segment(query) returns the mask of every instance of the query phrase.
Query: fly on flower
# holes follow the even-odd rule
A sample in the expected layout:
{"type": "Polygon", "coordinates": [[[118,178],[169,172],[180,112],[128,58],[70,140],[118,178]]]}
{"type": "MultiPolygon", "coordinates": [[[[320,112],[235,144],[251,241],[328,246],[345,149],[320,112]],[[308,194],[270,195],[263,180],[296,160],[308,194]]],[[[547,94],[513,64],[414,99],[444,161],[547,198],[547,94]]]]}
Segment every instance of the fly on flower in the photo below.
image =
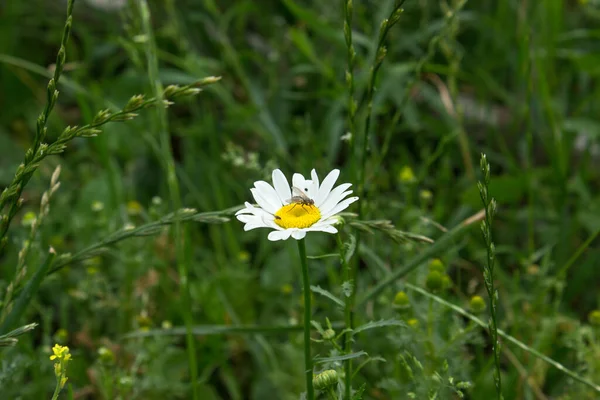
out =
{"type": "Polygon", "coordinates": [[[314,200],[308,197],[309,196],[300,189],[294,186],[292,188],[292,192],[293,196],[289,199],[285,201],[290,204],[294,203],[302,205],[302,206],[307,205],[314,205],[314,200]]]}
{"type": "Polygon", "coordinates": [[[269,228],[274,230],[267,235],[270,241],[285,240],[291,237],[298,240],[306,237],[306,232],[317,231],[332,233],[338,233],[334,225],[337,221],[336,215],[358,200],[358,197],[347,197],[353,192],[349,189],[351,184],[345,183],[333,188],[340,173],[337,169],[332,170],[321,183],[315,170],[311,170],[311,179],[305,179],[303,175],[297,173],[292,176],[292,187],[280,169],[275,169],[272,174],[272,185],[264,181],[256,181],[250,190],[258,206],[245,202],[245,208],[236,213],[237,219],[245,223],[244,227],[246,231],[258,228],[269,228]]]}

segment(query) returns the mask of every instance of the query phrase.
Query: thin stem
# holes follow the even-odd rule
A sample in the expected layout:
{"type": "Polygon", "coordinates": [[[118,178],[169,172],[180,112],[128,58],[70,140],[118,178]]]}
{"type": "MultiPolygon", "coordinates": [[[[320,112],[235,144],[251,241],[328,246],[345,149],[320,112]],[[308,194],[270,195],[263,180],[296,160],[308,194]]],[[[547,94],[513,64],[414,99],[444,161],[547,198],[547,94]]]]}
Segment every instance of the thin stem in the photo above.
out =
{"type": "Polygon", "coordinates": [[[60,379],[58,378],[56,378],[56,384],[55,389],[52,396],[51,400],[57,400],[60,393],[62,389],[61,390],[60,383],[60,379]]]}
{"type": "MultiPolygon", "coordinates": [[[[343,267],[344,275],[344,282],[351,282],[351,277],[352,271],[346,260],[343,243],[339,232],[336,236],[337,243],[339,248],[341,262],[343,267]]],[[[352,378],[352,365],[351,360],[344,360],[345,375],[344,382],[345,398],[350,400],[352,388],[351,382],[352,378]]],[[[353,304],[351,301],[353,296],[351,295],[344,299],[345,307],[344,306],[345,326],[346,329],[352,329],[352,308],[353,304]]],[[[347,332],[344,337],[344,353],[349,354],[352,352],[351,341],[352,332],[347,332]]],[[[355,291],[352,288],[352,293],[355,291]]]]}
{"type": "Polygon", "coordinates": [[[347,50],[347,67],[345,76],[348,92],[348,131],[350,139],[350,149],[354,158],[355,153],[355,135],[356,131],[355,126],[355,119],[357,106],[354,97],[354,68],[356,53],[353,45],[352,30],[353,9],[352,0],[342,0],[344,13],[344,25],[343,29],[347,50]]]}
{"type": "MultiPolygon", "coordinates": [[[[579,258],[590,245],[600,234],[600,229],[598,229],[583,243],[581,244],[575,252],[569,259],[561,268],[556,275],[557,279],[561,282],[564,282],[567,276],[568,271],[570,268],[579,258]]],[[[558,311],[562,297],[564,286],[559,286],[555,297],[554,304],[554,313],[559,312],[558,311]]],[[[547,292],[548,290],[544,291],[547,292]]]]}
{"type": "MultiPolygon", "coordinates": [[[[47,121],[58,99],[59,91],[56,89],[66,60],[66,49],[70,36],[72,25],[72,16],[74,0],[69,0],[67,4],[67,16],[64,27],[60,47],[56,59],[54,73],[47,86],[47,101],[44,109],[37,119],[36,128],[36,132],[32,146],[27,151],[24,158],[24,162],[18,167],[24,169],[23,167],[31,163],[39,151],[46,137],[47,131],[47,121]]],[[[0,251],[7,242],[6,235],[12,220],[22,206],[21,195],[34,170],[24,173],[22,179],[15,182],[5,189],[0,196],[0,251]],[[8,214],[4,215],[1,214],[6,205],[8,208],[8,214]]]]}
{"type": "Polygon", "coordinates": [[[489,197],[490,166],[484,153],[482,154],[480,163],[483,176],[483,183],[478,181],[478,186],[485,213],[485,217],[481,224],[481,229],[486,246],[487,256],[487,263],[484,267],[483,273],[485,286],[489,297],[490,322],[489,326],[492,342],[495,367],[495,382],[497,394],[499,400],[503,400],[501,382],[500,357],[500,344],[498,338],[497,315],[497,309],[498,293],[495,287],[495,276],[494,272],[495,262],[495,247],[492,236],[492,221],[496,211],[496,203],[494,199],[489,197]]]}
{"type": "MultiPolygon", "coordinates": [[[[172,206],[178,211],[181,207],[181,196],[176,174],[175,163],[172,152],[166,112],[165,107],[161,106],[163,95],[163,88],[159,77],[156,45],[150,19],[150,11],[146,0],[139,0],[139,5],[143,30],[146,37],[146,44],[145,48],[148,67],[148,73],[153,92],[160,105],[156,109],[157,128],[161,150],[161,160],[166,170],[168,189],[172,206]]],[[[192,390],[194,400],[199,400],[197,362],[196,357],[195,340],[192,332],[193,320],[191,298],[189,290],[189,278],[186,254],[187,243],[185,230],[180,221],[176,219],[173,231],[176,250],[176,257],[182,292],[182,315],[186,329],[186,343],[192,390]]]]}
{"type": "MultiPolygon", "coordinates": [[[[382,21],[378,35],[378,41],[370,74],[366,97],[367,107],[367,114],[362,139],[362,147],[357,171],[358,185],[358,197],[363,200],[359,202],[358,211],[358,219],[364,219],[365,191],[365,176],[367,153],[375,87],[377,75],[387,52],[385,42],[388,32],[398,21],[402,11],[401,7],[404,0],[397,1],[388,18],[382,21]]],[[[354,327],[354,307],[357,288],[357,282],[360,257],[355,258],[350,275],[353,287],[351,295],[348,301],[349,316],[347,321],[349,330],[354,327]]],[[[346,16],[345,32],[348,49],[348,57],[349,68],[353,68],[355,52],[352,46],[351,27],[346,24],[351,23],[352,3],[348,1],[345,5],[346,16]]],[[[350,114],[349,121],[350,129],[354,129],[354,119],[356,108],[353,96],[353,80],[351,72],[346,74],[349,88],[349,96],[350,114]]],[[[347,400],[351,400],[351,387],[347,377],[346,379],[345,394],[347,400]]],[[[356,155],[356,142],[351,134],[351,148],[353,159],[356,155]]],[[[356,231],[356,250],[360,249],[361,232],[356,231]]],[[[352,369],[352,359],[346,361],[346,371],[348,376],[352,369]]],[[[345,345],[346,350],[350,348],[350,338],[346,334],[345,345]]]]}
{"type": "Polygon", "coordinates": [[[307,400],[314,400],[313,377],[313,368],[310,345],[311,345],[310,335],[311,317],[311,296],[309,274],[306,254],[305,239],[297,240],[298,244],[299,254],[302,267],[304,302],[304,346],[305,368],[307,400]]]}
{"type": "MultiPolygon", "coordinates": [[[[358,194],[359,198],[364,199],[365,187],[364,189],[367,152],[372,115],[373,102],[375,90],[375,85],[378,72],[387,53],[387,49],[385,43],[388,34],[390,30],[399,20],[402,9],[401,7],[404,1],[398,1],[395,5],[387,19],[382,21],[379,31],[378,41],[374,56],[373,65],[371,66],[366,96],[367,110],[366,119],[362,139],[362,147],[360,155],[360,165],[358,171],[358,194]]],[[[364,201],[359,202],[359,219],[363,219],[364,201]]]]}
{"type": "Polygon", "coordinates": [[[337,400],[337,396],[333,387],[334,386],[330,386],[328,389],[328,393],[330,398],[333,400],[337,400]]]}

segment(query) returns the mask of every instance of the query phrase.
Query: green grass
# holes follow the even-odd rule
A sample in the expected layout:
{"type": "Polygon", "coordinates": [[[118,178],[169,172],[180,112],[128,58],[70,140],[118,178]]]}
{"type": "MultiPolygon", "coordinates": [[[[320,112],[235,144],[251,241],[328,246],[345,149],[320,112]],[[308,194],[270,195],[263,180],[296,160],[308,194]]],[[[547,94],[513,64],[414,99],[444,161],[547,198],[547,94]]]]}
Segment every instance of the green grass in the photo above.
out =
{"type": "Polygon", "coordinates": [[[415,399],[496,399],[495,371],[499,368],[504,399],[596,399],[600,393],[600,327],[592,325],[589,312],[599,308],[600,254],[600,124],[596,102],[600,96],[599,5],[597,1],[565,2],[406,0],[397,14],[394,0],[380,1],[134,1],[120,9],[102,10],[80,0],[74,4],[69,41],[64,35],[66,3],[36,0],[0,5],[0,189],[8,188],[0,200],[0,279],[0,385],[5,398],[50,399],[56,386],[50,348],[56,343],[69,346],[72,357],[60,398],[121,399],[298,399],[306,389],[302,269],[294,242],[268,242],[266,229],[246,232],[232,214],[250,197],[253,181],[270,180],[272,169],[279,168],[288,176],[316,169],[322,178],[333,168],[341,169],[340,182],[350,182],[361,199],[349,208],[339,235],[309,234],[305,240],[312,297],[311,352],[315,373],[335,369],[338,380],[334,390],[317,390],[316,398],[415,399]],[[484,152],[491,167],[488,194],[498,206],[491,226],[495,248],[493,289],[498,291],[496,323],[500,344],[497,364],[488,327],[490,314],[469,308],[474,294],[489,300],[484,278],[489,246],[481,237],[482,204],[476,182],[484,179],[476,165],[484,152]],[[400,290],[407,294],[409,305],[393,304],[400,290]],[[52,107],[54,88],[60,93],[52,107]],[[61,42],[67,57],[62,65],[61,42]]]}

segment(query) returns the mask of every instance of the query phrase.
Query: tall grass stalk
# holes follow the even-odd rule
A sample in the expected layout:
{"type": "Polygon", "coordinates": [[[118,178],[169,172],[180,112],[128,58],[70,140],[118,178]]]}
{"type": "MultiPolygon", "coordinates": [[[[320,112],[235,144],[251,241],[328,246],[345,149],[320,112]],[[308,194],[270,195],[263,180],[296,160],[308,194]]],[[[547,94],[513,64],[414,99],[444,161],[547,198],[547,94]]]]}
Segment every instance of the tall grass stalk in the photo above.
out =
{"type": "Polygon", "coordinates": [[[459,93],[457,81],[457,76],[460,70],[460,65],[462,57],[456,43],[456,37],[459,33],[460,21],[456,16],[458,12],[463,8],[468,0],[453,0],[451,8],[445,1],[441,2],[442,11],[445,16],[445,30],[447,34],[440,40],[440,49],[447,59],[449,64],[447,81],[448,83],[448,90],[452,101],[452,105],[449,111],[454,121],[461,154],[468,178],[472,181],[476,179],[470,151],[469,139],[464,128],[463,119],[463,110],[459,100],[459,93]]]}
{"type": "MultiPolygon", "coordinates": [[[[360,160],[357,169],[358,195],[360,199],[358,211],[359,219],[363,219],[365,203],[364,199],[365,187],[364,189],[367,153],[375,87],[378,72],[387,52],[385,45],[388,32],[399,20],[402,11],[401,7],[404,1],[397,1],[388,18],[384,19],[380,26],[374,60],[370,70],[366,97],[367,113],[362,139],[362,144],[359,157],[356,158],[357,150],[353,132],[351,131],[351,149],[354,160],[360,160]]],[[[351,29],[352,17],[352,3],[349,1],[344,4],[345,17],[344,30],[348,51],[348,71],[346,77],[349,93],[349,129],[355,129],[354,121],[356,109],[354,97],[353,73],[348,73],[353,70],[355,53],[352,43],[351,29]]],[[[352,265],[347,282],[353,287],[350,297],[346,302],[347,315],[347,329],[352,329],[354,325],[354,307],[357,288],[358,268],[359,258],[357,257],[352,265]]],[[[345,381],[345,398],[351,400],[351,382],[348,376],[352,376],[352,359],[347,359],[345,363],[346,376],[345,381]]],[[[344,351],[348,354],[352,352],[351,341],[351,335],[346,333],[344,343],[344,351]]],[[[356,245],[358,250],[360,244],[360,231],[356,231],[356,245]]]]}
{"type": "MultiPolygon", "coordinates": [[[[185,231],[180,221],[176,219],[173,231],[176,250],[176,260],[182,292],[182,303],[181,308],[186,329],[186,343],[193,399],[199,400],[197,363],[195,341],[192,331],[193,322],[191,298],[189,291],[189,274],[186,255],[187,239],[185,231]]],[[[161,160],[166,171],[168,189],[172,207],[178,211],[181,207],[181,196],[176,174],[175,163],[172,153],[166,110],[164,106],[156,108],[156,129],[158,133],[161,152],[161,160]]],[[[149,6],[146,0],[139,0],[138,4],[141,18],[143,32],[145,36],[145,48],[149,78],[153,94],[161,103],[163,92],[163,87],[159,77],[157,53],[154,35],[151,23],[149,6]]]]}
{"type": "MultiPolygon", "coordinates": [[[[344,19],[343,31],[347,50],[347,65],[345,74],[345,78],[348,92],[347,108],[348,132],[350,139],[350,150],[352,158],[356,160],[356,128],[355,123],[357,104],[355,99],[354,76],[354,70],[356,54],[353,43],[352,29],[353,13],[353,0],[342,0],[343,5],[344,19]]],[[[344,281],[352,287],[349,298],[345,298],[345,310],[344,308],[346,329],[350,329],[353,325],[353,311],[354,291],[355,281],[352,280],[354,276],[349,266],[344,265],[344,281]]],[[[352,360],[344,360],[344,366],[345,370],[344,387],[345,399],[351,399],[351,393],[352,360]]],[[[351,333],[349,330],[344,337],[344,352],[348,354],[352,352],[351,345],[351,333]]],[[[340,245],[340,252],[342,249],[341,240],[338,235],[338,241],[340,245]]],[[[345,257],[342,252],[342,258],[345,263],[345,257]]]]}
{"type": "Polygon", "coordinates": [[[485,155],[481,155],[480,165],[483,175],[483,183],[478,181],[478,186],[485,213],[485,217],[481,224],[481,229],[486,246],[487,254],[487,262],[483,268],[484,283],[489,297],[489,307],[491,317],[489,323],[489,330],[492,341],[495,369],[494,377],[497,394],[499,400],[503,398],[502,394],[500,360],[500,343],[498,339],[497,314],[498,292],[494,285],[495,250],[495,246],[493,242],[491,229],[493,217],[496,213],[496,202],[494,198],[490,198],[488,193],[490,180],[490,166],[485,155]]]}
{"type": "Polygon", "coordinates": [[[231,210],[212,212],[198,213],[196,209],[185,208],[164,216],[160,219],[137,227],[133,229],[123,229],[113,233],[101,240],[73,254],[61,254],[57,259],[49,273],[55,273],[65,266],[83,261],[90,258],[97,256],[106,252],[108,247],[128,239],[136,237],[147,237],[152,235],[156,235],[162,232],[165,226],[175,225],[176,221],[182,223],[190,221],[213,224],[226,222],[230,220],[225,216],[232,214],[231,210]]]}
{"type": "MultiPolygon", "coordinates": [[[[362,139],[362,145],[360,155],[360,165],[358,171],[358,194],[359,198],[364,199],[365,187],[365,174],[372,115],[373,101],[377,76],[379,70],[387,53],[387,49],[385,45],[387,36],[391,28],[398,22],[403,11],[401,7],[404,1],[397,1],[388,18],[384,19],[380,26],[377,45],[373,64],[370,69],[368,86],[366,96],[367,112],[362,139]]],[[[365,201],[359,203],[359,219],[363,219],[365,201]]]]}
{"type": "Polygon", "coordinates": [[[354,76],[354,70],[356,54],[353,43],[352,29],[353,13],[353,0],[342,0],[343,5],[344,19],[343,31],[347,50],[347,67],[345,73],[345,77],[348,93],[348,103],[347,107],[348,117],[348,132],[350,139],[350,148],[354,156],[355,152],[355,137],[356,132],[355,123],[357,104],[355,99],[354,76]]]}
{"type": "Polygon", "coordinates": [[[32,222],[29,235],[23,247],[18,254],[17,266],[14,277],[8,286],[4,297],[3,306],[0,318],[0,322],[4,321],[7,315],[11,311],[12,305],[12,296],[16,289],[18,289],[21,283],[25,279],[27,272],[27,268],[26,261],[32,245],[36,238],[38,230],[46,216],[49,214],[50,206],[50,199],[60,186],[58,179],[60,174],[60,166],[55,169],[52,175],[49,190],[45,191],[42,196],[39,213],[32,222]]]}
{"type": "Polygon", "coordinates": [[[57,54],[53,76],[50,80],[47,86],[47,101],[44,109],[37,119],[36,126],[36,131],[32,145],[26,152],[23,163],[19,167],[18,171],[10,185],[4,190],[0,196],[0,252],[5,245],[7,241],[6,235],[12,220],[22,206],[21,194],[37,168],[35,161],[41,155],[43,155],[43,143],[45,140],[47,132],[47,121],[55,105],[58,98],[59,92],[57,88],[66,58],[66,49],[70,36],[72,25],[72,16],[74,0],[67,1],[67,16],[63,31],[60,48],[57,54]],[[8,214],[1,214],[6,206],[8,209],[8,214]],[[35,166],[28,169],[29,166],[35,166]]]}
{"type": "Polygon", "coordinates": [[[302,270],[303,283],[304,305],[304,322],[303,326],[304,330],[304,348],[305,368],[306,388],[307,394],[306,398],[309,400],[314,400],[313,375],[313,365],[310,346],[311,346],[310,332],[311,322],[311,294],[309,273],[308,269],[306,253],[305,239],[297,240],[302,270]]]}
{"type": "MultiPolygon", "coordinates": [[[[21,200],[17,200],[21,192],[41,163],[46,157],[63,153],[69,142],[76,138],[87,138],[94,137],[103,132],[99,128],[111,122],[123,122],[136,118],[138,111],[155,106],[159,103],[163,106],[171,104],[170,100],[180,97],[195,95],[200,92],[201,87],[219,81],[219,77],[208,77],[193,84],[184,86],[171,85],[165,89],[161,96],[144,99],[143,95],[133,95],[123,109],[116,111],[102,110],[98,112],[91,123],[81,126],[69,126],[63,130],[56,141],[50,144],[44,143],[40,144],[34,156],[29,162],[20,164],[12,181],[6,189],[0,195],[0,205],[11,204],[16,204],[18,210],[21,205],[21,200]]],[[[7,230],[14,215],[10,214],[0,216],[0,225],[7,230]]],[[[0,248],[6,243],[7,239],[4,235],[0,248]]],[[[7,231],[0,231],[5,235],[7,231]]]]}
{"type": "Polygon", "coordinates": [[[533,160],[534,154],[534,142],[532,126],[532,102],[533,84],[531,54],[531,31],[527,21],[528,12],[526,3],[523,3],[519,15],[519,27],[523,40],[520,40],[521,48],[521,77],[525,91],[524,96],[523,119],[525,123],[526,150],[525,153],[525,165],[528,183],[527,188],[527,195],[528,211],[527,215],[528,227],[528,249],[530,254],[534,254],[535,248],[534,215],[534,206],[535,200],[533,160]]]}
{"type": "MultiPolygon", "coordinates": [[[[428,43],[426,52],[416,63],[413,76],[409,80],[404,91],[401,102],[397,106],[397,110],[393,117],[385,134],[380,153],[375,161],[373,171],[371,172],[372,176],[376,175],[386,156],[389,150],[393,133],[403,114],[404,107],[411,97],[410,93],[417,84],[421,82],[423,69],[434,57],[441,40],[446,36],[450,34],[450,30],[458,13],[467,2],[464,0],[455,5],[446,15],[444,19],[444,24],[439,33],[432,37],[428,43]]],[[[445,140],[442,140],[439,146],[443,146],[445,140]]],[[[425,168],[422,173],[426,173],[427,169],[425,168]]]]}
{"type": "Polygon", "coordinates": [[[0,326],[0,335],[6,334],[16,325],[32,299],[37,292],[42,282],[55,259],[56,255],[56,251],[52,248],[50,248],[43,264],[40,265],[38,269],[20,293],[13,307],[0,326]]]}
{"type": "MultiPolygon", "coordinates": [[[[346,254],[340,233],[339,232],[336,236],[341,261],[344,274],[344,284],[351,285],[352,279],[352,272],[351,267],[346,258],[346,254]]],[[[352,392],[352,364],[350,359],[344,361],[344,368],[345,372],[344,381],[344,390],[345,398],[350,399],[352,392]]],[[[350,329],[352,325],[352,305],[351,301],[354,288],[351,288],[351,292],[347,294],[345,292],[344,301],[344,318],[346,329],[350,329]]],[[[344,341],[344,352],[347,354],[351,353],[351,349],[352,331],[345,332],[344,341]]]]}

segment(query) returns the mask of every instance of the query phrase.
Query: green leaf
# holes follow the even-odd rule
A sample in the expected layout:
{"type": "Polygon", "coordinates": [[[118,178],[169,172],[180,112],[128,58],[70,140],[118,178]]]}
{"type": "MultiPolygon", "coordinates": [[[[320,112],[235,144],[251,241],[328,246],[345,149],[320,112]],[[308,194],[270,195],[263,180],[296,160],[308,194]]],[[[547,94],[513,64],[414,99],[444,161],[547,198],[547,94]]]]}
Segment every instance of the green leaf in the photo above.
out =
{"type": "Polygon", "coordinates": [[[349,242],[348,242],[344,244],[345,252],[344,256],[346,263],[349,263],[354,254],[356,250],[356,238],[354,235],[350,235],[349,238],[349,242]]]}
{"type": "Polygon", "coordinates": [[[321,324],[317,321],[311,320],[311,325],[322,335],[324,334],[324,330],[321,324]]]}
{"type": "MultiPolygon", "coordinates": [[[[193,335],[202,336],[232,334],[279,334],[302,331],[303,325],[260,326],[258,325],[201,325],[192,327],[192,331],[193,335]]],[[[186,335],[186,327],[176,327],[169,329],[160,329],[145,331],[138,331],[130,332],[122,337],[128,339],[144,337],[163,336],[177,336],[186,335]]]]}
{"type": "Polygon", "coordinates": [[[377,361],[384,362],[388,362],[384,358],[379,356],[374,356],[376,357],[370,357],[368,358],[355,368],[352,374],[352,381],[354,378],[360,371],[364,366],[371,362],[377,361]]]}
{"type": "Polygon", "coordinates": [[[36,323],[30,323],[32,324],[25,325],[11,331],[5,334],[0,336],[0,347],[11,346],[15,345],[19,341],[15,338],[21,335],[36,328],[38,324],[36,323]]]}
{"type": "Polygon", "coordinates": [[[353,330],[353,335],[371,329],[384,327],[391,326],[395,326],[406,327],[406,324],[402,321],[395,319],[391,319],[383,320],[376,321],[372,321],[368,323],[358,327],[353,330]]]}
{"type": "Polygon", "coordinates": [[[340,306],[343,307],[345,306],[345,303],[340,299],[334,295],[330,292],[318,286],[310,286],[311,291],[315,293],[320,294],[323,296],[328,298],[340,306]]]}
{"type": "Polygon", "coordinates": [[[326,254],[315,256],[307,256],[308,259],[312,259],[314,260],[328,258],[337,257],[335,258],[339,257],[339,254],[335,253],[328,253],[330,254],[326,254]]]}
{"type": "Polygon", "coordinates": [[[362,396],[366,388],[366,384],[363,383],[360,388],[356,391],[352,397],[352,400],[362,400],[362,396]]]}
{"type": "Polygon", "coordinates": [[[315,363],[320,363],[335,362],[353,359],[368,355],[365,351],[361,351],[359,352],[346,354],[344,355],[328,357],[318,358],[315,359],[315,363]]]}

